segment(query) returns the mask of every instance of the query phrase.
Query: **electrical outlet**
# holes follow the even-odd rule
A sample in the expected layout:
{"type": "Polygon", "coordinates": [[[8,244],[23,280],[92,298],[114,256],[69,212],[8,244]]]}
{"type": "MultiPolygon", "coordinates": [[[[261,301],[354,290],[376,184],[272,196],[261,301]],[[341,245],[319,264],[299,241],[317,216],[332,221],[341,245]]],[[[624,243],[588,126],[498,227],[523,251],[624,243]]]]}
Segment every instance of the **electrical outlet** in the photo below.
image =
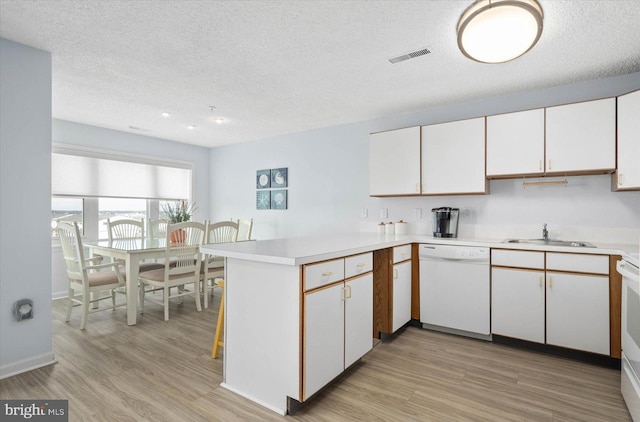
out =
{"type": "Polygon", "coordinates": [[[368,209],[362,209],[361,212],[361,218],[368,218],[368,209]]]}
{"type": "Polygon", "coordinates": [[[388,217],[388,209],[386,208],[382,208],[381,211],[380,215],[382,219],[387,219],[388,217]]]}
{"type": "Polygon", "coordinates": [[[29,299],[23,299],[14,303],[14,316],[17,322],[19,321],[33,318],[33,301],[29,299]]]}
{"type": "Polygon", "coordinates": [[[421,220],[422,218],[422,208],[415,208],[414,211],[414,216],[416,220],[421,220]]]}

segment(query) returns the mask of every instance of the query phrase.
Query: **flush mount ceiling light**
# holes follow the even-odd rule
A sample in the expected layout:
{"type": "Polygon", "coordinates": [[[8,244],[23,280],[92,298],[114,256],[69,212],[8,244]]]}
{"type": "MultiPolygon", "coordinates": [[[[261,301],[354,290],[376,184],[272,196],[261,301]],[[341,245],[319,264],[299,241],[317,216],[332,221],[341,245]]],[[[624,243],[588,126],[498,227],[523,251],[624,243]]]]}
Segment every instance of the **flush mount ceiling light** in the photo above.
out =
{"type": "Polygon", "coordinates": [[[161,112],[161,116],[165,118],[166,118],[170,117],[170,113],[166,112],[161,112]]]}
{"type": "Polygon", "coordinates": [[[531,49],[541,36],[543,25],[543,13],[539,4],[534,0],[479,0],[470,6],[463,14],[458,24],[458,45],[463,54],[473,60],[484,63],[503,63],[514,59],[522,55],[531,49]]]}

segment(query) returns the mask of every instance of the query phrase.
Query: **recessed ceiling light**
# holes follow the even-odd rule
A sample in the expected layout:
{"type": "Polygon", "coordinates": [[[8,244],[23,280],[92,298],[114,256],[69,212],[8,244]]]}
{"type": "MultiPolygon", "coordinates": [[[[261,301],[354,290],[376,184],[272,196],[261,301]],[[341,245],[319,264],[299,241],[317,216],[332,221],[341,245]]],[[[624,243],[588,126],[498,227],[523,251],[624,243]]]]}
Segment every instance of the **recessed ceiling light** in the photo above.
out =
{"type": "Polygon", "coordinates": [[[461,17],[457,27],[458,35],[458,45],[463,54],[473,60],[484,63],[503,63],[514,59],[524,54],[534,46],[541,36],[543,25],[543,11],[536,0],[478,0],[468,8],[461,17]]]}
{"type": "Polygon", "coordinates": [[[161,116],[165,118],[166,118],[170,117],[170,113],[166,112],[161,112],[161,116]]]}
{"type": "Polygon", "coordinates": [[[213,121],[218,124],[222,124],[224,122],[224,118],[220,117],[216,117],[218,118],[214,118],[213,121]]]}
{"type": "Polygon", "coordinates": [[[189,130],[195,130],[196,126],[194,125],[188,125],[187,128],[189,130]]]}

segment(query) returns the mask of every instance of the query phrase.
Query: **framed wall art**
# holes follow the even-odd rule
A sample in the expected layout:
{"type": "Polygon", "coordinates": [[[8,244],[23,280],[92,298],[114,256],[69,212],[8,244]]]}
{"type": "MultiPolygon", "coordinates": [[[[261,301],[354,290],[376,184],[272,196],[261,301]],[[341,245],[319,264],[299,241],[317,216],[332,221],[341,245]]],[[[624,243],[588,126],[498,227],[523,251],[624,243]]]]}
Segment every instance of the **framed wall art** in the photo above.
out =
{"type": "Polygon", "coordinates": [[[287,199],[288,194],[287,190],[281,189],[283,190],[271,190],[271,209],[282,210],[287,210],[287,199]]]}
{"type": "Polygon", "coordinates": [[[271,187],[271,170],[267,169],[263,170],[258,170],[256,173],[256,188],[259,189],[267,189],[271,187]]]}
{"type": "Polygon", "coordinates": [[[274,169],[271,169],[270,173],[271,175],[271,188],[284,188],[288,187],[288,168],[278,168],[274,169]]]}
{"type": "Polygon", "coordinates": [[[271,191],[267,190],[259,190],[257,191],[256,192],[256,209],[259,210],[266,210],[270,209],[271,205],[271,191]]]}

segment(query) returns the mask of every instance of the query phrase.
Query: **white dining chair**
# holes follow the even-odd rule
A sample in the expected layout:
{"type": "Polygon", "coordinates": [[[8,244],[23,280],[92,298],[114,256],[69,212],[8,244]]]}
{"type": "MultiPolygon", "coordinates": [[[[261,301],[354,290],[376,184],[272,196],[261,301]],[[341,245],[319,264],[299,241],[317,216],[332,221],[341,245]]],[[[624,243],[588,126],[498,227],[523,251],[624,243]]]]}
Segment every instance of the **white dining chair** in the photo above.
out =
{"type": "MultiPolygon", "coordinates": [[[[143,221],[131,219],[121,219],[112,221],[111,219],[107,219],[108,237],[110,243],[117,242],[123,242],[132,241],[130,242],[144,241],[145,237],[145,225],[143,221]]],[[[163,268],[164,264],[156,262],[140,262],[139,267],[139,272],[149,271],[151,270],[163,268]]],[[[124,265],[123,261],[120,265],[124,265]]]]}
{"type": "MultiPolygon", "coordinates": [[[[204,307],[208,309],[209,295],[209,291],[213,292],[215,286],[217,285],[215,281],[224,278],[224,258],[217,256],[205,254],[201,268],[204,297],[204,307]]],[[[239,232],[237,223],[232,221],[223,221],[215,223],[208,223],[207,226],[205,243],[219,243],[236,242],[239,232]]]]}
{"type": "Polygon", "coordinates": [[[205,224],[196,222],[184,222],[173,224],[169,223],[167,227],[164,263],[162,268],[140,273],[138,277],[139,281],[139,289],[140,311],[144,312],[146,286],[150,286],[153,290],[161,288],[163,293],[163,298],[161,302],[149,297],[147,300],[164,306],[164,320],[169,321],[169,300],[173,298],[181,298],[187,295],[194,295],[197,310],[201,312],[200,291],[200,271],[202,259],[200,247],[203,243],[205,235],[205,224]],[[193,291],[187,290],[183,287],[190,284],[194,285],[193,291]],[[178,287],[177,293],[171,294],[171,287],[178,287]],[[178,240],[171,242],[171,233],[177,233],[173,236],[178,240]]]}
{"type": "Polygon", "coordinates": [[[253,218],[249,219],[239,219],[236,221],[238,224],[238,232],[237,241],[246,241],[251,239],[252,228],[253,224],[253,218]]]}
{"type": "Polygon", "coordinates": [[[156,219],[152,220],[149,220],[149,227],[148,234],[149,238],[154,239],[163,239],[166,235],[168,220],[164,219],[156,219]]]}
{"type": "Polygon", "coordinates": [[[102,264],[95,264],[104,258],[98,257],[85,259],[82,241],[79,228],[77,222],[59,222],[56,229],[62,248],[68,282],[68,307],[65,321],[70,321],[73,304],[79,304],[82,308],[82,317],[80,327],[83,331],[86,327],[88,313],[125,306],[126,302],[116,306],[116,289],[124,287],[124,280],[119,270],[119,262],[113,262],[102,264]],[[109,298],[112,302],[112,307],[89,309],[90,305],[109,298]],[[99,296],[104,291],[110,292],[109,296],[99,296]]]}

